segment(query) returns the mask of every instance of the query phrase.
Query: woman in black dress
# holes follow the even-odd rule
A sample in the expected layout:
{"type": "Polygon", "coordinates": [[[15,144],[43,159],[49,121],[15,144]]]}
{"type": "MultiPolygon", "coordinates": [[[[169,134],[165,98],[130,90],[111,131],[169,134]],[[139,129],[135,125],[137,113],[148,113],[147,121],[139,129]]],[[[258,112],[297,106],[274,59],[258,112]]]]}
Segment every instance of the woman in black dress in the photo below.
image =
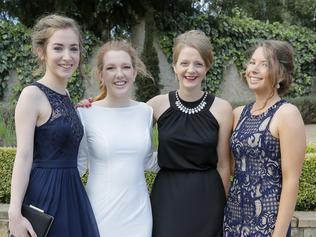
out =
{"type": "Polygon", "coordinates": [[[232,108],[228,102],[202,90],[201,84],[207,72],[210,68],[213,58],[211,43],[204,33],[200,31],[193,30],[180,35],[174,40],[173,55],[173,68],[179,83],[179,89],[168,94],[156,96],[147,103],[153,107],[154,113],[154,119],[158,125],[159,142],[158,153],[158,162],[161,169],[157,175],[151,194],[153,217],[153,237],[221,237],[225,198],[225,193],[228,187],[230,169],[229,160],[230,155],[229,142],[232,126],[232,108]]]}

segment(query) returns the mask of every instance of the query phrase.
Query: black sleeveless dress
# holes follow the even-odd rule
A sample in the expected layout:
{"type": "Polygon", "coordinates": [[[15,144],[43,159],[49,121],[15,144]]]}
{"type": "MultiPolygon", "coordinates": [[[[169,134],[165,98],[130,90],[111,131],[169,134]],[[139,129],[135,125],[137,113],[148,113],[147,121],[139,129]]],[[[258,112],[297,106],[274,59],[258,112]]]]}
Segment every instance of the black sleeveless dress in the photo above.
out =
{"type": "Polygon", "coordinates": [[[77,158],[79,145],[83,134],[83,128],[74,108],[68,95],[62,95],[35,81],[32,85],[38,87],[46,96],[52,108],[52,112],[48,121],[42,125],[35,128],[34,141],[34,148],[33,163],[28,186],[23,203],[33,205],[43,210],[54,217],[53,223],[47,237],[99,237],[99,234],[91,205],[81,180],[77,166],[77,158]]]}
{"type": "MultiPolygon", "coordinates": [[[[200,112],[192,114],[182,112],[176,105],[176,93],[174,91],[169,93],[170,107],[162,114],[158,120],[159,147],[158,148],[158,162],[161,169],[157,175],[152,190],[151,197],[153,216],[153,237],[222,237],[222,229],[225,200],[225,194],[223,184],[220,176],[216,169],[218,160],[217,153],[218,134],[219,126],[215,118],[209,110],[215,97],[208,93],[205,99],[206,105],[200,112]]],[[[188,108],[193,108],[198,106],[203,99],[203,96],[200,100],[193,102],[186,102],[179,98],[182,104],[188,108]]]]}

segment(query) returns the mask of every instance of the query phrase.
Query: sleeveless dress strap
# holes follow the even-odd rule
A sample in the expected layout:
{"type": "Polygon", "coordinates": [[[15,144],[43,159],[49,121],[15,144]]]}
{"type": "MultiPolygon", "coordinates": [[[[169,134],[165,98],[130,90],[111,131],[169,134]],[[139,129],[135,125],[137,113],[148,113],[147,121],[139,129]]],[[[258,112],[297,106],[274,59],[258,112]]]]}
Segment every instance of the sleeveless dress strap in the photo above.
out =
{"type": "Polygon", "coordinates": [[[51,106],[53,111],[57,110],[56,109],[54,105],[56,104],[54,103],[53,102],[51,96],[51,91],[53,91],[49,89],[49,88],[42,84],[38,82],[33,82],[31,85],[38,87],[46,96],[51,106]]]}
{"type": "Polygon", "coordinates": [[[269,126],[269,125],[272,119],[275,114],[275,113],[280,107],[282,105],[286,103],[289,103],[284,99],[282,99],[278,101],[273,105],[269,108],[266,114],[266,118],[268,117],[270,118],[267,124],[268,128],[269,126]]]}
{"type": "Polygon", "coordinates": [[[207,94],[207,96],[205,100],[206,104],[207,104],[205,108],[208,110],[210,109],[213,104],[214,100],[215,100],[215,96],[212,94],[208,92],[206,92],[207,94]]]}

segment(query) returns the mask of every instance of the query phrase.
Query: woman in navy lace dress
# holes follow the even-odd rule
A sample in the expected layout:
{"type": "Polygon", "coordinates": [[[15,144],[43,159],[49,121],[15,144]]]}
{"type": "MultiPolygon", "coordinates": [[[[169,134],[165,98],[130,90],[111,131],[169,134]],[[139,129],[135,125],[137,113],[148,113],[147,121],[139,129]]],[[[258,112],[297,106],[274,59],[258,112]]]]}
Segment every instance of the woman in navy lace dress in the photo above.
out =
{"type": "Polygon", "coordinates": [[[287,42],[272,40],[266,40],[255,46],[251,51],[251,58],[247,65],[245,75],[249,87],[255,94],[256,102],[234,109],[234,131],[231,138],[232,150],[235,161],[233,182],[229,192],[224,219],[224,237],[246,236],[253,237],[290,237],[290,223],[294,210],[297,196],[299,179],[305,152],[305,136],[304,123],[298,110],[295,106],[280,98],[280,94],[286,92],[292,79],[294,67],[293,49],[287,42]]]}
{"type": "Polygon", "coordinates": [[[46,71],[42,79],[23,89],[16,107],[15,115],[17,142],[17,152],[13,170],[11,192],[11,200],[9,210],[9,228],[12,236],[36,236],[30,222],[22,216],[21,211],[22,203],[35,206],[55,217],[49,233],[48,237],[98,237],[99,233],[90,203],[81,181],[77,167],[77,159],[78,149],[83,133],[82,126],[66,90],[67,82],[79,65],[82,43],[79,28],[74,20],[66,17],[55,15],[49,15],[39,20],[33,29],[32,40],[33,48],[46,71]]]}

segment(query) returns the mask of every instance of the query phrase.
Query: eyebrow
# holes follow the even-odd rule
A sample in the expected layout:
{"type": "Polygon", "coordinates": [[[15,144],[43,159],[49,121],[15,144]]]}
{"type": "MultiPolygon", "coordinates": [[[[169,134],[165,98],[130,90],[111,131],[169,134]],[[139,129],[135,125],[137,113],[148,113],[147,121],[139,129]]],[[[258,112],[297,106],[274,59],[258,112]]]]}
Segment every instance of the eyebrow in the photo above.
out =
{"type": "Polygon", "coordinates": [[[250,61],[255,61],[264,62],[268,62],[268,60],[267,59],[259,60],[261,59],[257,60],[255,58],[251,58],[250,61]]]}
{"type": "MultiPolygon", "coordinates": [[[[65,44],[59,43],[53,43],[53,45],[59,46],[63,46],[65,44]]],[[[79,44],[75,43],[74,44],[70,44],[70,46],[79,46],[79,44]]]]}

